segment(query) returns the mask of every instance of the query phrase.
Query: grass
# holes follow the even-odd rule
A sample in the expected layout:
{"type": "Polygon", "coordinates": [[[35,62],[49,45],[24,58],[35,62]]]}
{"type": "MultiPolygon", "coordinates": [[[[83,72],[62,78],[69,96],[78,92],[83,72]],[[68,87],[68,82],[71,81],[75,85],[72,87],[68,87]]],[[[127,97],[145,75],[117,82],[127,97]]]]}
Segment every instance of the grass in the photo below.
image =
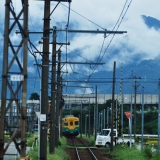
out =
{"type": "MultiPolygon", "coordinates": [[[[136,148],[136,144],[137,144],[136,142],[133,146],[132,144],[132,148],[128,147],[127,145],[124,147],[123,147],[120,145],[115,146],[113,151],[111,154],[110,149],[107,148],[105,152],[106,152],[106,153],[111,159],[112,160],[160,160],[160,154],[159,154],[156,152],[152,152],[151,148],[153,147],[150,145],[146,146],[143,150],[139,150],[136,148]]],[[[95,138],[94,136],[90,136],[90,138],[85,136],[86,135],[82,135],[82,139],[83,138],[89,141],[91,145],[91,146],[95,146],[95,142],[94,138],[95,138]]],[[[80,137],[80,136],[81,135],[77,136],[80,137]]]]}
{"type": "MultiPolygon", "coordinates": [[[[56,149],[55,147],[55,152],[54,154],[50,154],[49,151],[49,145],[48,143],[47,150],[47,160],[54,160],[52,159],[59,160],[69,160],[69,158],[65,151],[64,151],[66,147],[67,143],[65,138],[63,136],[62,139],[61,137],[59,141],[59,145],[56,149]]],[[[38,146],[34,147],[34,149],[29,151],[28,154],[28,156],[34,160],[38,159],[38,147],[36,147],[38,146]]]]}
{"type": "MultiPolygon", "coordinates": [[[[90,142],[90,146],[95,146],[95,136],[91,135],[90,137],[87,136],[86,138],[86,136],[82,134],[82,138],[88,140],[90,142]]],[[[80,137],[80,135],[77,136],[80,137]]]]}
{"type": "MultiPolygon", "coordinates": [[[[109,152],[111,151],[108,149],[105,150],[106,154],[112,159],[110,160],[160,160],[160,154],[159,154],[156,152],[152,152],[151,148],[153,147],[151,145],[147,145],[143,150],[138,150],[135,146],[137,145],[135,144],[131,147],[133,148],[129,148],[128,146],[123,147],[120,145],[118,145],[113,148],[113,152],[109,152]]],[[[67,142],[65,137],[61,137],[59,141],[59,145],[56,149],[55,147],[55,152],[54,154],[50,154],[49,151],[49,144],[48,142],[47,151],[47,160],[69,160],[69,158],[65,151],[65,149],[67,146],[67,142]]],[[[34,148],[29,151],[27,155],[34,160],[37,160],[38,158],[38,148],[36,145],[34,148]]],[[[94,136],[87,137],[84,135],[81,137],[89,141],[92,146],[95,146],[95,143],[94,136]]],[[[28,138],[28,146],[32,146],[33,141],[33,137],[35,138],[36,135],[34,134],[35,135],[30,135],[28,138]]],[[[80,137],[80,136],[81,135],[77,136],[80,137]]]]}
{"type": "Polygon", "coordinates": [[[151,147],[149,146],[146,147],[142,150],[138,150],[135,146],[134,144],[132,148],[126,147],[123,148],[123,147],[119,145],[119,146],[114,147],[114,149],[112,153],[110,153],[110,154],[112,158],[112,160],[160,160],[160,154],[159,154],[156,152],[152,152],[151,147]]]}

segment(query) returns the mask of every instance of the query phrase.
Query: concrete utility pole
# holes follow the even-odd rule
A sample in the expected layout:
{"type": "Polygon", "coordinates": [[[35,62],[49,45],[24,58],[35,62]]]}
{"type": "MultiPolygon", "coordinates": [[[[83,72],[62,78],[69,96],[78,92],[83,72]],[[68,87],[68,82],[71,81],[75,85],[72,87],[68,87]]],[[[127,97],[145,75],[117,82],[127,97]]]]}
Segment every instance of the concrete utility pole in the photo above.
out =
{"type": "Polygon", "coordinates": [[[42,160],[46,160],[47,154],[47,138],[48,120],[48,85],[49,67],[49,39],[50,17],[50,1],[45,1],[44,4],[44,18],[43,43],[42,63],[41,88],[41,96],[40,113],[40,135],[39,152],[39,159],[42,160]]]}
{"type": "Polygon", "coordinates": [[[60,104],[61,90],[61,52],[59,49],[58,54],[58,64],[57,79],[57,90],[56,105],[56,129],[55,133],[56,131],[55,136],[56,136],[55,139],[55,144],[58,148],[58,142],[60,134],[59,130],[60,118],[60,108],[59,110],[60,104]]]}
{"type": "Polygon", "coordinates": [[[88,129],[88,136],[90,139],[90,116],[91,118],[90,111],[90,97],[89,100],[89,116],[88,129]]]}
{"type": "Polygon", "coordinates": [[[141,140],[141,149],[143,149],[144,141],[144,136],[143,138],[144,134],[144,87],[142,87],[142,122],[141,135],[142,133],[141,140]]]}
{"type": "Polygon", "coordinates": [[[141,79],[141,78],[137,76],[134,76],[131,78],[135,80],[135,83],[133,87],[134,87],[134,140],[136,137],[136,100],[137,88],[140,86],[138,85],[137,84],[137,80],[140,79],[141,79]]]}
{"type": "MultiPolygon", "coordinates": [[[[3,50],[2,81],[2,91],[0,117],[0,160],[3,160],[3,156],[7,150],[8,147],[10,143],[7,144],[5,148],[4,147],[4,128],[7,128],[12,139],[11,139],[14,143],[16,148],[20,155],[24,157],[26,153],[26,140],[25,136],[26,116],[26,100],[27,78],[27,56],[28,30],[28,0],[22,1],[21,0],[22,5],[21,3],[22,8],[20,8],[19,14],[14,12],[14,5],[11,0],[6,0],[5,3],[5,11],[4,34],[4,46],[3,50]],[[18,117],[13,117],[16,123],[16,126],[9,126],[9,122],[5,119],[6,114],[10,109],[12,112],[12,103],[15,102],[17,109],[19,115],[21,115],[21,125],[19,122],[18,117]],[[19,40],[18,40],[16,44],[15,43],[12,38],[12,35],[15,34],[15,29],[17,26],[21,33],[21,36],[19,40]],[[19,143],[18,144],[15,138],[16,134],[18,131],[18,129],[15,130],[16,127],[20,128],[21,142],[19,143]],[[20,106],[20,101],[18,100],[18,96],[22,91],[22,103],[20,106]],[[7,91],[11,93],[12,97],[13,98],[7,97],[7,91]],[[13,89],[11,84],[17,84],[17,88],[13,89]],[[10,100],[7,106],[6,105],[6,100],[10,100]],[[19,52],[22,53],[19,57],[19,52]],[[13,70],[13,64],[14,66],[14,73],[13,70]],[[20,62],[23,61],[23,63],[20,62]],[[19,81],[19,83],[16,82],[19,81]],[[19,146],[20,144],[21,148],[19,146]]],[[[11,117],[13,116],[12,114],[11,117]]]]}
{"type": "Polygon", "coordinates": [[[115,87],[115,74],[116,66],[116,62],[114,61],[113,75],[112,91],[112,112],[111,110],[112,114],[111,120],[112,118],[111,125],[111,145],[110,150],[112,153],[113,149],[113,139],[114,133],[113,135],[114,129],[113,129],[114,115],[114,101],[115,87]]]}
{"type": "Polygon", "coordinates": [[[82,102],[81,100],[81,105],[80,118],[80,136],[82,139],[82,102]]]}
{"type": "Polygon", "coordinates": [[[51,76],[52,74],[51,83],[51,103],[50,118],[50,134],[49,147],[50,145],[49,149],[50,153],[54,153],[55,145],[55,121],[56,115],[55,113],[56,109],[55,111],[56,103],[55,104],[56,96],[56,88],[55,90],[56,82],[55,84],[56,80],[56,28],[54,25],[53,30],[53,38],[52,53],[52,67],[51,76]]]}
{"type": "Polygon", "coordinates": [[[123,137],[123,113],[124,115],[123,106],[124,101],[123,90],[123,79],[121,79],[121,83],[122,93],[121,92],[122,96],[121,99],[122,97],[121,102],[121,134],[123,137]]]}
{"type": "Polygon", "coordinates": [[[96,141],[98,127],[98,107],[97,94],[97,84],[96,86],[96,90],[95,88],[96,92],[95,95],[96,93],[95,100],[95,139],[96,141]]]}

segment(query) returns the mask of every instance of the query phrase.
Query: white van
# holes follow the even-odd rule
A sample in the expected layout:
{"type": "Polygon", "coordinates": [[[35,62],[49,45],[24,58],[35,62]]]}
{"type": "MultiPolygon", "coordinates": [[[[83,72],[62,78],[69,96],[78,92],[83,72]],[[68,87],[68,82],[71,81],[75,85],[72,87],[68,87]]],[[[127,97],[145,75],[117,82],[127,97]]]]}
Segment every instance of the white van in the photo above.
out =
{"type": "MultiPolygon", "coordinates": [[[[101,133],[98,135],[97,134],[95,145],[98,147],[104,146],[105,147],[110,147],[111,141],[111,130],[110,128],[108,129],[103,129],[101,133]]],[[[114,142],[113,140],[113,145],[120,144],[128,144],[128,147],[131,143],[132,145],[135,141],[134,139],[130,137],[131,138],[125,137],[123,135],[123,139],[122,137],[118,137],[117,129],[113,129],[113,138],[114,142]]]]}
{"type": "MultiPolygon", "coordinates": [[[[99,133],[99,135],[97,135],[95,144],[97,147],[106,146],[104,147],[109,147],[111,143],[111,129],[103,129],[102,132],[99,133]]],[[[117,139],[117,129],[113,129],[113,135],[114,139],[117,139]]]]}

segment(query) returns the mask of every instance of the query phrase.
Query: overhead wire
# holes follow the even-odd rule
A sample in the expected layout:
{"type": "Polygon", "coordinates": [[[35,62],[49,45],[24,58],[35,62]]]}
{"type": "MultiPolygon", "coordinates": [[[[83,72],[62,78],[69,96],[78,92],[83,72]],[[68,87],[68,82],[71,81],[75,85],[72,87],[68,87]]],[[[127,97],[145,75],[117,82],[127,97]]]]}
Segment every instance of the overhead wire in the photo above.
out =
{"type": "MultiPolygon", "coordinates": [[[[104,44],[106,36],[105,38],[104,36],[104,38],[101,49],[100,48],[100,53],[97,60],[97,65],[94,66],[93,69],[92,73],[88,76],[88,81],[91,76],[95,71],[98,66],[98,61],[99,63],[102,59],[104,55],[108,49],[115,35],[115,33],[112,37],[103,54],[102,53],[102,51],[104,44]],[[101,53],[102,55],[101,57],[101,53]]],[[[126,6],[128,0],[126,0],[121,12],[119,17],[115,25],[112,30],[113,31],[118,24],[117,30],[116,28],[116,32],[117,31],[125,15],[126,14],[129,7],[132,1],[132,0],[130,2],[127,9],[126,10],[123,16],[122,15],[126,6]],[[122,17],[121,22],[120,20],[121,16],[122,17]],[[119,25],[118,25],[119,20],[120,21],[119,25]]],[[[103,29],[105,30],[107,30],[103,28],[92,21],[83,16],[72,9],[69,10],[71,10],[87,20],[103,29]]],[[[66,7],[67,7],[67,6],[61,3],[63,5],[66,7]]]]}
{"type": "Polygon", "coordinates": [[[59,4],[60,2],[60,0],[51,12],[48,17],[49,18],[50,18],[52,14],[55,10],[59,4]]]}
{"type": "MultiPolygon", "coordinates": [[[[37,61],[37,58],[36,53],[32,50],[34,50],[39,54],[37,55],[42,56],[41,51],[39,51],[35,45],[31,42],[30,36],[28,36],[28,40],[30,47],[30,49],[28,46],[28,50],[34,58],[36,67],[36,72],[37,70],[36,75],[34,78],[34,80],[33,84],[34,82],[33,86],[35,87],[31,88],[34,90],[32,91],[34,94],[35,90],[37,81],[38,78],[41,78],[40,72],[39,61],[38,63],[39,59],[37,61]],[[38,73],[38,77],[37,76],[38,73]]],[[[36,34],[32,21],[31,16],[29,16],[29,19],[33,30],[36,34]]]]}
{"type": "MultiPolygon", "coordinates": [[[[118,25],[118,23],[117,24],[118,26],[117,27],[115,31],[117,31],[119,28],[128,10],[132,2],[132,0],[131,0],[128,6],[127,7],[127,8],[124,13],[118,25]]],[[[100,62],[107,51],[112,41],[115,36],[115,35],[114,33],[110,41],[109,42],[109,43],[106,48],[99,62],[100,62]]],[[[127,1],[129,0],[125,0],[127,1]]],[[[125,5],[126,7],[126,4],[125,5]]],[[[123,9],[124,11],[124,8],[123,9]]],[[[122,13],[121,12],[121,14],[122,14],[122,13]]],[[[120,20],[120,17],[119,18],[120,20]]],[[[119,20],[118,19],[118,21],[119,21],[119,20]]],[[[115,27],[114,26],[114,28],[115,28],[115,27]]]]}
{"type": "MultiPolygon", "coordinates": [[[[121,12],[117,20],[117,21],[111,31],[115,31],[114,30],[116,27],[121,18],[122,15],[127,4],[127,1],[129,0],[126,0],[121,12]]],[[[111,34],[109,34],[105,37],[107,37],[111,34]]]]}
{"type": "MultiPolygon", "coordinates": [[[[124,9],[126,5],[126,2],[129,0],[126,0],[126,1],[120,15],[116,23],[116,24],[113,29],[115,29],[116,25],[118,25],[115,31],[117,31],[119,29],[120,25],[122,22],[131,4],[132,0],[130,2],[126,10],[125,9],[125,13],[124,10],[124,9]],[[124,12],[123,17],[122,15],[123,11],[124,12]],[[121,21],[120,19],[121,15],[122,16],[121,21]],[[119,25],[118,23],[119,21],[119,25]]],[[[115,36],[115,35],[114,33],[110,40],[108,44],[101,57],[102,58],[99,57],[98,59],[100,60],[96,62],[98,63],[99,61],[99,64],[102,60],[109,47],[115,36]]],[[[94,72],[98,66],[99,65],[95,66],[93,72],[91,73],[95,73],[94,72]]],[[[102,52],[102,48],[101,46],[101,50],[102,52]]],[[[104,46],[104,45],[105,44],[101,45],[104,46]]],[[[105,36],[104,39],[106,38],[105,36]]],[[[101,55],[101,52],[100,53],[101,55]]]]}
{"type": "MultiPolygon", "coordinates": [[[[69,9],[74,12],[85,19],[92,23],[100,28],[104,30],[106,30],[106,29],[97,24],[91,20],[87,18],[79,13],[72,9],[69,9]]],[[[60,4],[68,8],[65,4],[62,3],[60,4]]]]}
{"type": "MultiPolygon", "coordinates": [[[[111,43],[115,35],[114,33],[110,41],[109,40],[109,45],[108,43],[107,47],[101,57],[99,56],[101,55],[105,40],[106,37],[104,37],[104,38],[101,49],[100,48],[100,53],[97,60],[97,65],[95,65],[92,71],[92,72],[88,78],[88,82],[90,78],[97,68],[98,66],[98,62],[99,64],[102,60],[102,58],[103,58],[111,43]]],[[[112,31],[114,30],[117,24],[119,25],[118,26],[116,29],[116,31],[117,31],[119,27],[122,22],[123,19],[127,12],[130,5],[132,1],[132,0],[130,2],[125,12],[124,11],[124,10],[125,6],[126,6],[127,0],[126,1],[120,15],[115,26],[114,27],[112,31]],[[121,15],[122,17],[120,23],[119,20],[120,20],[121,15]],[[124,14],[123,17],[122,14],[123,12],[125,13],[124,14]],[[118,24],[118,21],[119,23],[120,24],[118,24]]]]}
{"type": "MultiPolygon", "coordinates": [[[[36,57],[37,57],[34,53],[32,47],[38,52],[36,53],[40,53],[38,54],[42,56],[41,52],[39,51],[38,50],[33,44],[30,40],[30,38],[27,40],[29,41],[30,47],[32,50],[32,51],[28,48],[29,51],[33,56],[35,60],[36,66],[38,73],[39,77],[41,77],[39,69],[39,66],[38,61],[36,57]]],[[[59,4],[60,2],[60,0],[51,12],[48,18],[50,17],[57,7],[59,4]]],[[[36,79],[35,77],[34,87],[33,91],[35,89],[36,79]]],[[[32,25],[31,17],[30,20],[34,31],[33,23],[32,25]]],[[[37,76],[37,71],[36,74],[37,76]]]]}
{"type": "MultiPolygon", "coordinates": [[[[66,27],[66,62],[68,61],[68,55],[67,48],[68,48],[67,46],[68,42],[67,44],[68,38],[68,31],[67,31],[69,26],[70,12],[70,8],[71,4],[69,1],[68,14],[68,15],[66,27]]],[[[68,79],[68,71],[67,70],[68,70],[67,66],[68,68],[67,62],[66,64],[66,72],[67,72],[66,75],[66,79],[68,79]]],[[[66,88],[66,93],[67,91],[67,86],[66,88]]]]}
{"type": "MultiPolygon", "coordinates": [[[[69,23],[70,11],[71,10],[82,17],[94,24],[102,29],[106,30],[104,28],[97,24],[85,17],[78,13],[72,9],[70,8],[70,4],[69,2],[69,7],[68,7],[62,3],[59,3],[68,8],[69,8],[68,13],[68,18],[66,28],[67,31],[68,27],[69,23]]],[[[101,57],[103,46],[104,46],[104,42],[105,38],[104,38],[100,52],[99,57],[98,55],[97,63],[101,61],[109,46],[109,45],[107,47],[105,51],[101,57]]],[[[90,73],[88,77],[90,78],[92,74],[93,74],[95,70],[98,66],[98,65],[93,68],[94,69],[91,74],[90,73]]],[[[66,63],[68,61],[67,52],[68,49],[66,44],[66,63]]],[[[67,36],[68,38],[67,32],[66,33],[66,43],[67,41],[67,36]]],[[[112,39],[113,41],[114,36],[113,36],[109,44],[111,43],[112,39]]],[[[120,18],[120,15],[119,18],[116,24],[118,24],[118,22],[120,18]]],[[[123,7],[123,11],[124,9],[126,7],[123,7]]],[[[66,71],[67,69],[67,64],[66,66],[66,71]]],[[[115,26],[113,29],[114,31],[115,26]]],[[[117,29],[118,31],[119,26],[117,29]]],[[[57,6],[59,4],[58,2],[57,6]]],[[[126,3],[125,4],[126,6],[126,3]]],[[[122,12],[121,13],[122,15],[122,12]]]]}

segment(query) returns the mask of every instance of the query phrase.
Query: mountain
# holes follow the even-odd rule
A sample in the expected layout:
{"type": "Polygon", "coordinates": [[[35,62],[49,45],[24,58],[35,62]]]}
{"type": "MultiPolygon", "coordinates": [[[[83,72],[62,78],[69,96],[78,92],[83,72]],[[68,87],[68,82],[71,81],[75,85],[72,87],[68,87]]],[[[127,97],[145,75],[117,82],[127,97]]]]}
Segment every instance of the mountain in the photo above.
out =
{"type": "MultiPolygon", "coordinates": [[[[117,68],[116,69],[116,79],[115,92],[118,93],[122,92],[122,89],[125,94],[129,93],[134,92],[135,82],[137,89],[137,93],[142,93],[142,87],[144,87],[144,93],[147,94],[158,94],[158,86],[160,75],[159,69],[160,67],[160,56],[153,59],[147,60],[143,60],[138,63],[135,61],[139,59],[137,59],[136,58],[134,62],[124,66],[117,68]],[[122,78],[123,80],[123,84],[122,86],[121,80],[122,78]],[[138,77],[140,78],[136,79],[134,79],[138,77]]],[[[95,72],[91,77],[89,80],[88,86],[94,88],[92,89],[94,92],[96,84],[98,87],[98,94],[107,94],[107,93],[111,94],[112,92],[112,83],[113,71],[112,71],[100,70],[102,71],[95,72]]],[[[65,93],[72,94],[76,92],[74,91],[78,89],[81,90],[78,86],[83,85],[84,87],[84,84],[87,78],[81,78],[82,76],[74,74],[72,76],[68,78],[68,80],[83,81],[83,83],[72,82],[68,83],[68,86],[77,86],[77,88],[75,87],[63,87],[63,90],[65,93]]],[[[148,28],[153,28],[157,31],[160,27],[160,21],[152,17],[143,15],[141,17],[148,28]]],[[[40,81],[38,79],[38,83],[34,84],[38,87],[35,88],[39,90],[40,81]]],[[[32,80],[31,82],[27,85],[32,87],[34,85],[32,80]]],[[[34,77],[35,75],[30,74],[31,78],[32,76],[34,77]]],[[[83,72],[82,68],[81,67],[81,72],[83,72]]],[[[65,75],[63,79],[66,79],[65,75]]],[[[113,53],[116,54],[117,51],[113,53]]],[[[84,69],[84,73],[85,75],[85,71],[84,69]]],[[[29,90],[30,92],[33,90],[29,90]]]]}
{"type": "MultiPolygon", "coordinates": [[[[116,83],[115,92],[119,93],[120,92],[122,91],[122,84],[120,83],[120,79],[123,79],[123,92],[126,93],[131,93],[131,91],[134,92],[135,83],[136,81],[138,94],[142,92],[142,87],[144,87],[144,93],[149,94],[158,94],[158,90],[160,75],[159,69],[160,67],[160,56],[159,56],[154,59],[146,60],[142,60],[141,62],[137,63],[135,63],[136,61],[135,62],[121,68],[117,68],[116,71],[116,83]],[[136,77],[135,76],[140,78],[137,79],[133,79],[136,77]]],[[[101,71],[99,72],[94,74],[92,77],[97,78],[95,77],[104,78],[107,80],[105,81],[110,80],[110,82],[109,82],[104,85],[99,85],[99,87],[98,89],[100,93],[111,93],[112,91],[112,85],[111,81],[112,81],[113,72],[101,71]]],[[[141,17],[148,28],[154,28],[155,30],[159,30],[160,28],[160,22],[159,20],[149,16],[143,15],[141,17]]]]}
{"type": "MultiPolygon", "coordinates": [[[[144,87],[144,93],[147,94],[158,94],[158,85],[160,77],[160,71],[159,73],[160,63],[160,57],[155,58],[157,59],[151,60],[144,60],[137,64],[132,64],[128,66],[128,65],[121,68],[117,68],[116,71],[116,83],[115,92],[118,93],[122,90],[122,85],[120,80],[123,79],[123,91],[125,94],[129,93],[134,92],[135,80],[136,80],[137,91],[139,91],[136,93],[142,93],[142,87],[144,87]]],[[[95,72],[94,77],[98,77],[101,79],[102,77],[106,79],[107,80],[105,81],[110,80],[110,84],[109,82],[104,85],[99,85],[99,89],[98,87],[99,92],[104,93],[112,93],[112,82],[113,72],[102,71],[97,73],[96,74],[95,72]]]]}
{"type": "MultiPolygon", "coordinates": [[[[160,67],[160,56],[154,59],[146,60],[141,61],[138,63],[133,62],[128,65],[120,67],[121,68],[116,68],[116,79],[115,92],[118,93],[122,92],[122,88],[124,93],[129,93],[134,92],[134,87],[136,82],[137,88],[137,93],[141,93],[142,91],[142,86],[144,87],[144,91],[145,93],[156,94],[158,93],[158,86],[160,75],[159,69],[160,67]],[[132,77],[136,76],[140,78],[141,79],[135,79],[132,77]],[[123,85],[122,87],[122,83],[120,83],[123,78],[123,85]]],[[[89,81],[89,86],[95,88],[96,84],[98,87],[98,94],[103,94],[112,93],[112,83],[113,71],[110,71],[102,70],[94,73],[89,81]]],[[[38,74],[37,75],[33,72],[29,72],[28,77],[28,82],[27,86],[28,90],[27,98],[29,98],[31,94],[31,93],[35,92],[40,93],[40,78],[38,74]],[[37,78],[35,78],[36,75],[37,78]]],[[[144,15],[141,16],[148,29],[149,28],[154,28],[155,30],[159,30],[160,26],[160,21],[152,17],[144,15]]],[[[75,93],[76,88],[68,87],[66,90],[66,87],[63,87],[63,91],[67,93],[75,93]]],[[[85,82],[85,78],[81,79],[79,75],[75,76],[75,73],[74,76],[76,79],[73,78],[73,80],[82,80],[85,82]]],[[[33,60],[28,62],[28,66],[32,67],[36,67],[32,64],[34,63],[33,59],[31,59],[33,60]]],[[[83,83],[70,83],[69,85],[73,86],[85,84],[83,83]]],[[[2,54],[2,47],[1,47],[0,50],[2,54]]],[[[65,76],[64,79],[66,78],[65,76]]]]}

